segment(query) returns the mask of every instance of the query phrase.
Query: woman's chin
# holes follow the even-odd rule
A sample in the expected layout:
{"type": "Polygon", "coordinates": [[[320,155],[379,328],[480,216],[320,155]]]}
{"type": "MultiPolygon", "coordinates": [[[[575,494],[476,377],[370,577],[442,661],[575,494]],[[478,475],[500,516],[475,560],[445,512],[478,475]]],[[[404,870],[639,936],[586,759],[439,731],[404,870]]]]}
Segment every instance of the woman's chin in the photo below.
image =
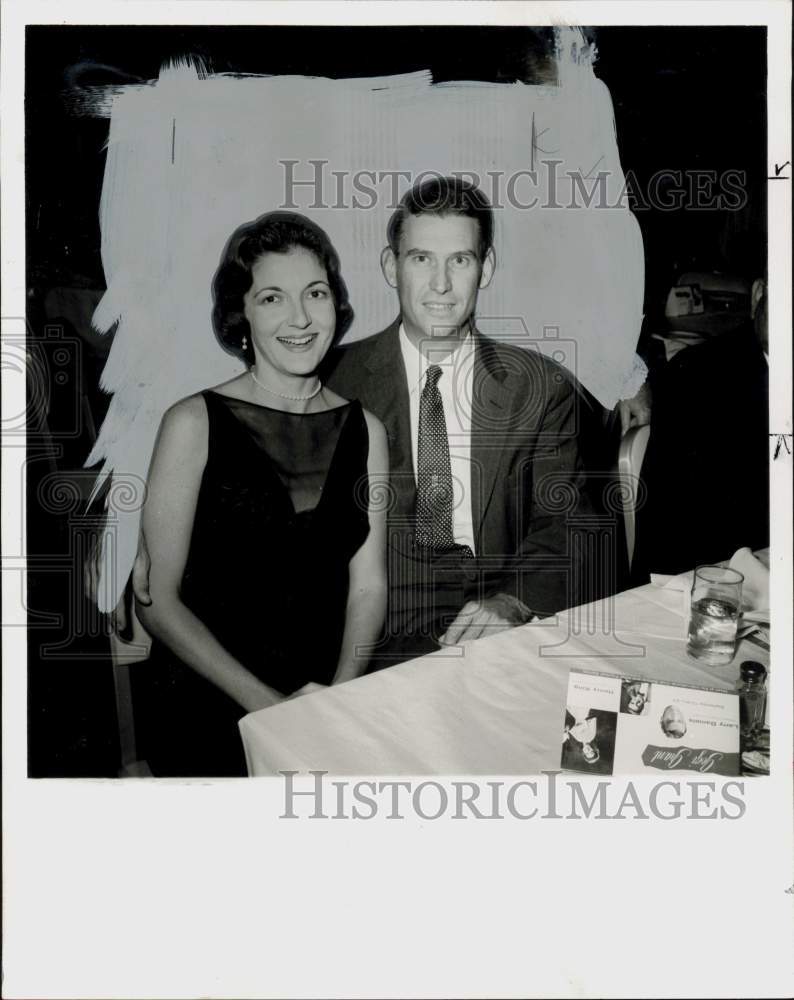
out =
{"type": "Polygon", "coordinates": [[[293,377],[308,378],[316,375],[319,365],[319,360],[312,361],[313,362],[298,366],[294,365],[287,370],[287,374],[293,377]]]}
{"type": "Polygon", "coordinates": [[[287,374],[296,377],[305,377],[313,375],[317,372],[326,353],[328,353],[324,350],[315,349],[309,352],[302,353],[294,352],[281,359],[280,368],[287,374]]]}

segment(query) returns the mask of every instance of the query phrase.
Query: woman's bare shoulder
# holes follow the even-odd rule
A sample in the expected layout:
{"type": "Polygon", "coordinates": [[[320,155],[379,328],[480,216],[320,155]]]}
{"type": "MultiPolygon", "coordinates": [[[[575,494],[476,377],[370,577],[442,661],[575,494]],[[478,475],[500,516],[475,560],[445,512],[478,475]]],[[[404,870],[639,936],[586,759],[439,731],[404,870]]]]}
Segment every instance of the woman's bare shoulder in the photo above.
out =
{"type": "MultiPolygon", "coordinates": [[[[325,386],[323,389],[323,396],[330,408],[335,408],[348,405],[350,400],[342,396],[325,386]]],[[[370,433],[374,433],[385,432],[381,421],[369,411],[362,407],[362,411],[366,421],[370,433]]]]}
{"type": "Polygon", "coordinates": [[[322,396],[330,409],[338,408],[347,405],[350,401],[332,390],[327,386],[323,386],[323,391],[322,396]]]}
{"type": "Polygon", "coordinates": [[[217,394],[245,401],[252,401],[251,382],[249,372],[245,371],[224,382],[218,384],[211,387],[211,391],[217,394]]]}
{"type": "Polygon", "coordinates": [[[374,432],[379,435],[381,434],[385,435],[385,428],[381,420],[372,413],[366,409],[362,408],[365,419],[370,432],[374,432]]]}
{"type": "Polygon", "coordinates": [[[154,470],[169,470],[169,475],[176,469],[201,469],[206,462],[208,452],[209,422],[206,404],[201,394],[196,394],[184,398],[173,404],[165,413],[162,419],[154,451],[153,466],[154,470]]]}
{"type": "Polygon", "coordinates": [[[172,436],[195,438],[201,435],[205,436],[208,424],[207,407],[202,395],[198,393],[184,398],[173,404],[164,415],[162,423],[162,431],[172,436]]]}
{"type": "Polygon", "coordinates": [[[376,416],[364,408],[363,411],[368,431],[370,442],[370,454],[371,458],[375,458],[378,465],[384,466],[388,461],[388,446],[387,437],[384,425],[376,416]]]}

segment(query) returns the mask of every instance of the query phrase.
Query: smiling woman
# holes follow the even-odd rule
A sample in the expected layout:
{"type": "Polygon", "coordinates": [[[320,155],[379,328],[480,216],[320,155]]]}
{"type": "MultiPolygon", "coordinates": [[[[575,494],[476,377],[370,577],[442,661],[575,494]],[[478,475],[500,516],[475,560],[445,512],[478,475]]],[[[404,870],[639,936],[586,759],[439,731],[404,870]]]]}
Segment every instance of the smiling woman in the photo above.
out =
{"type": "Polygon", "coordinates": [[[303,400],[309,391],[319,393],[319,381],[314,373],[334,340],[342,337],[354,319],[337,253],[323,230],[305,217],[291,212],[273,212],[238,227],[227,243],[213,282],[214,305],[213,318],[216,334],[223,347],[249,364],[254,388],[244,380],[236,380],[236,387],[256,398],[255,387],[285,399],[303,400]]]}
{"type": "Polygon", "coordinates": [[[256,362],[250,371],[256,385],[272,395],[285,396],[284,392],[269,383],[282,383],[282,389],[288,386],[297,392],[291,399],[310,399],[320,391],[319,378],[314,374],[332,341],[335,328],[335,306],[323,266],[313,254],[303,249],[293,249],[283,255],[270,253],[258,260],[252,271],[253,284],[245,297],[245,316],[249,324],[256,362]]]}
{"type": "Polygon", "coordinates": [[[372,501],[388,473],[385,434],[377,419],[322,385],[317,370],[329,347],[353,318],[336,253],[324,232],[306,218],[290,213],[271,213],[237,229],[226,246],[213,285],[215,330],[224,347],[249,362],[249,370],[228,382],[177,403],[164,417],[151,465],[142,532],[150,556],[149,603],[138,603],[139,618],[155,638],[148,662],[135,665],[132,677],[140,751],[156,776],[244,775],[246,769],[236,721],[244,714],[321,685],[342,682],[358,675],[366,667],[366,647],[376,639],[385,611],[384,514],[372,501]]]}

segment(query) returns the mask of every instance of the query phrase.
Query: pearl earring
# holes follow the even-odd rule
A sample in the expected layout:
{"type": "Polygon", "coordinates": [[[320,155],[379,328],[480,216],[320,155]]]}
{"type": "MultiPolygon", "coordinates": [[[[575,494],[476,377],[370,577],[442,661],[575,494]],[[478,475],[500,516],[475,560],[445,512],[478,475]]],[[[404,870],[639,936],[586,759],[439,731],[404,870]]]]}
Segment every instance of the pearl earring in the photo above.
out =
{"type": "Polygon", "coordinates": [[[248,344],[247,336],[245,334],[242,339],[242,350],[245,351],[247,350],[248,344]]]}

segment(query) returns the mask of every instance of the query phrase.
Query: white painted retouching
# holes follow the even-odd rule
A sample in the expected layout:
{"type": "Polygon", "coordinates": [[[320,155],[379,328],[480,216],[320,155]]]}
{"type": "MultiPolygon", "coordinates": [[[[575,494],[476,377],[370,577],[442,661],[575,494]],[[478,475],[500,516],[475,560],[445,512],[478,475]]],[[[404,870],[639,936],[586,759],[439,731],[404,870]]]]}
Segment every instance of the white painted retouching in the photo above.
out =
{"type": "MultiPolygon", "coordinates": [[[[433,83],[428,72],[388,78],[337,80],[301,77],[209,75],[200,66],[179,64],[164,68],[156,82],[99,93],[90,111],[111,117],[100,213],[106,292],[93,319],[98,331],[115,334],[101,385],[113,398],[88,466],[101,462],[101,478],[112,475],[115,485],[144,481],[163,411],[179,399],[238,374],[241,364],[218,346],[211,325],[211,281],[226,239],[239,224],[272,209],[294,207],[322,225],[337,248],[356,317],[346,339],[355,340],[379,331],[395,318],[398,302],[380,273],[379,258],[394,200],[420,172],[476,174],[486,195],[495,203],[497,272],[478,300],[478,324],[484,333],[556,356],[606,408],[635,393],[646,373],[635,352],[642,317],[644,262],[639,225],[619,196],[623,188],[610,94],[594,72],[594,55],[576,29],[559,29],[556,84],[433,83]],[[605,175],[600,193],[588,207],[581,191],[593,191],[599,173],[605,175]]],[[[129,575],[137,546],[139,507],[123,489],[110,495],[117,529],[104,557],[101,610],[114,608],[129,575]]]]}

